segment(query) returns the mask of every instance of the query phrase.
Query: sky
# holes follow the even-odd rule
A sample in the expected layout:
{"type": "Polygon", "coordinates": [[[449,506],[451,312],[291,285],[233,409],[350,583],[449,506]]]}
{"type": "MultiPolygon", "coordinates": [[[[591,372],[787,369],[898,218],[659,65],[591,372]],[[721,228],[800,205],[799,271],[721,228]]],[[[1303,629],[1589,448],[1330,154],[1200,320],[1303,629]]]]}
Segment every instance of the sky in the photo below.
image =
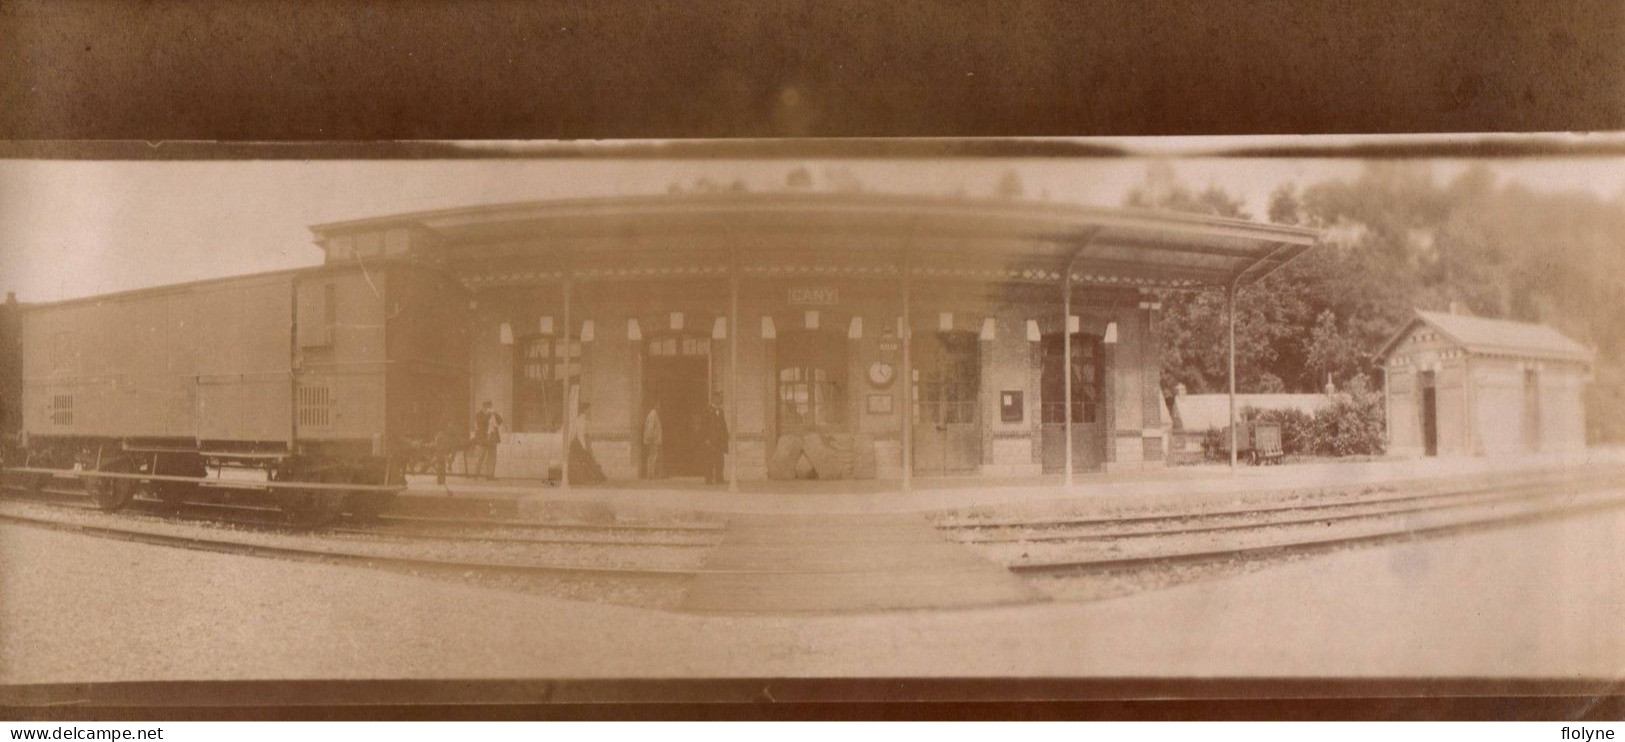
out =
{"type": "MultiPolygon", "coordinates": [[[[1170,162],[1181,181],[1197,189],[1214,184],[1245,199],[1250,214],[1262,219],[1271,191],[1285,182],[1306,186],[1327,179],[1357,177],[1363,163],[1354,159],[1114,158],[1110,159],[808,160],[643,159],[564,159],[368,161],[96,161],[0,160],[0,292],[15,292],[21,302],[51,301],[164,284],[319,264],[323,255],[311,241],[310,225],[401,212],[535,199],[664,193],[669,185],[704,178],[725,183],[740,179],[753,191],[782,188],[786,175],[800,166],[810,170],[817,190],[829,189],[844,173],[877,192],[991,196],[1005,170],[1019,173],[1028,198],[1102,206],[1120,206],[1126,193],[1142,181],[1151,162],[1170,162]]],[[[1605,198],[1625,197],[1625,158],[1519,159],[1485,161],[1502,182],[1517,181],[1536,190],[1584,190],[1605,198]]],[[[1435,179],[1447,180],[1469,164],[1458,160],[1432,161],[1435,179]]]]}

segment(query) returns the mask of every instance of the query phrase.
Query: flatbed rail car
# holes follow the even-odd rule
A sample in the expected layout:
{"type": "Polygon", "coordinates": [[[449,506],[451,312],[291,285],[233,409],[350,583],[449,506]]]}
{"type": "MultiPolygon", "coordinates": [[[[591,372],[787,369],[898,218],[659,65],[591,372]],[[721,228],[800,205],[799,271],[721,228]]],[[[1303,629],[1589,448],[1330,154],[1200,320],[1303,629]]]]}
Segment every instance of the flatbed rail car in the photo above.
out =
{"type": "Polygon", "coordinates": [[[22,312],[22,450],[7,465],[40,485],[51,476],[80,477],[99,507],[120,509],[141,489],[172,503],[199,497],[206,490],[253,489],[270,498],[296,522],[321,523],[341,513],[372,514],[382,510],[404,484],[399,459],[412,445],[468,418],[465,314],[469,305],[463,287],[429,266],[402,261],[372,265],[326,266],[177,285],[26,307],[22,312]],[[258,469],[258,487],[218,475],[227,470],[258,469]]]}

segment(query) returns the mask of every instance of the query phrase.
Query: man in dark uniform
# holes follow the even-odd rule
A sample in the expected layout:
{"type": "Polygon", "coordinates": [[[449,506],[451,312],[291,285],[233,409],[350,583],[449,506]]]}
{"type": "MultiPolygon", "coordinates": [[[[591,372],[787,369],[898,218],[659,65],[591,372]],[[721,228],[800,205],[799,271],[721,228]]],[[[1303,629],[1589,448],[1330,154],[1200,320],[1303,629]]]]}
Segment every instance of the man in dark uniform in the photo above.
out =
{"type": "Polygon", "coordinates": [[[702,429],[702,454],[705,458],[706,484],[715,484],[725,482],[724,467],[724,458],[728,448],[729,432],[725,414],[722,408],[722,395],[713,393],[710,406],[703,418],[702,429]]]}
{"type": "Polygon", "coordinates": [[[496,466],[497,447],[501,440],[500,429],[504,422],[502,416],[493,409],[493,402],[486,400],[474,419],[474,441],[478,451],[478,462],[475,473],[475,478],[494,479],[496,466]]]}

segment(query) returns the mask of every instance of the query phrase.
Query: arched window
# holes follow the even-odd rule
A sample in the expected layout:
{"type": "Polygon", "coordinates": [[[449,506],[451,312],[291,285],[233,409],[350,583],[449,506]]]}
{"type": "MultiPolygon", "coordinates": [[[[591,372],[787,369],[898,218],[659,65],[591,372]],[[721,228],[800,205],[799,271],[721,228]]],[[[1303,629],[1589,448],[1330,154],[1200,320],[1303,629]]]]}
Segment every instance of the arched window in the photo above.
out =
{"type": "Polygon", "coordinates": [[[572,386],[578,385],[581,371],[581,344],[579,340],[572,341],[566,354],[563,339],[542,335],[534,335],[523,339],[516,347],[515,360],[514,392],[515,404],[513,429],[522,432],[551,432],[560,430],[562,424],[563,396],[562,381],[567,372],[572,386]]]}

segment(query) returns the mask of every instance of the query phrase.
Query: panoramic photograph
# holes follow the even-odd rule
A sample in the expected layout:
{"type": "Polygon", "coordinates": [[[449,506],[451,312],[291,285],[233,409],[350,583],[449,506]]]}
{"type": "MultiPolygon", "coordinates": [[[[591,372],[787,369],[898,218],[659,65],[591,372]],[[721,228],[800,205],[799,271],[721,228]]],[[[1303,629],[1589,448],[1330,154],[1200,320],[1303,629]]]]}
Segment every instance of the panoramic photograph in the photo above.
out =
{"type": "Polygon", "coordinates": [[[235,702],[292,703],[309,681],[362,681],[374,700],[415,703],[394,681],[489,682],[490,698],[785,700],[858,678],[956,682],[897,692],[999,700],[1014,692],[1134,697],[1193,687],[1218,695],[1252,681],[1491,683],[1554,679],[1612,689],[1625,662],[1625,249],[1625,155],[1569,147],[1599,139],[1511,137],[1509,154],[1452,149],[1423,136],[1400,155],[1364,153],[1350,136],[1295,154],[1258,150],[1300,139],[973,140],[960,149],[878,140],[853,153],[789,140],[760,142],[436,143],[411,157],[157,156],[0,159],[0,683],[15,689],[110,683],[128,705],[208,702],[251,680],[285,690],[235,702]],[[1037,692],[978,680],[1078,682],[1037,692]]]}

